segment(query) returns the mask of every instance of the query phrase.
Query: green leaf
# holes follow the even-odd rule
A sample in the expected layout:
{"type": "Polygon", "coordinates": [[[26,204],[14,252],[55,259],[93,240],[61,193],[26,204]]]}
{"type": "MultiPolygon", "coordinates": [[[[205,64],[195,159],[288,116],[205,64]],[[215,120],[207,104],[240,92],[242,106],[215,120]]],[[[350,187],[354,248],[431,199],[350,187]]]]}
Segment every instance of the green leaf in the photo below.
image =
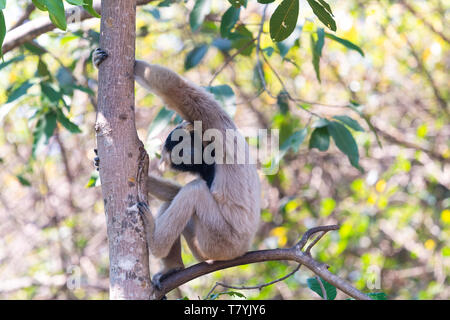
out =
{"type": "Polygon", "coordinates": [[[73,5],[80,6],[84,4],[84,0],[67,0],[65,1],[73,5]]]}
{"type": "Polygon", "coordinates": [[[0,57],[4,58],[3,57],[3,55],[2,48],[3,42],[6,35],[6,25],[4,15],[2,10],[0,10],[0,57]]]}
{"type": "Polygon", "coordinates": [[[271,17],[270,22],[270,34],[273,41],[278,42],[282,41],[288,37],[294,30],[296,26],[299,12],[299,0],[283,0],[274,12],[271,17]]]}
{"type": "Polygon", "coordinates": [[[28,89],[32,87],[35,84],[33,83],[32,83],[27,80],[23,83],[17,88],[12,92],[9,95],[7,101],[7,103],[10,103],[16,100],[22,96],[27,93],[28,89]]]}
{"type": "Polygon", "coordinates": [[[20,55],[18,56],[17,56],[7,61],[0,64],[0,70],[1,70],[11,64],[16,62],[23,61],[25,57],[24,55],[20,55]]]}
{"type": "Polygon", "coordinates": [[[99,181],[99,175],[98,171],[94,171],[91,175],[89,180],[87,184],[86,183],[85,188],[91,188],[97,186],[97,182],[99,181]]]}
{"type": "Polygon", "coordinates": [[[307,0],[309,4],[312,9],[314,14],[318,17],[320,21],[333,31],[336,31],[336,23],[328,11],[321,3],[319,3],[315,0],[307,0]]]}
{"type": "Polygon", "coordinates": [[[334,141],[337,147],[345,154],[346,154],[349,159],[351,164],[356,168],[360,169],[359,162],[359,154],[357,145],[350,131],[343,125],[338,122],[331,121],[328,126],[328,130],[334,141]]]}
{"type": "Polygon", "coordinates": [[[63,126],[69,131],[74,134],[82,132],[78,126],[74,123],[69,120],[64,114],[61,109],[57,108],[56,110],[56,114],[58,122],[63,126]]]}
{"type": "Polygon", "coordinates": [[[186,57],[184,66],[185,70],[188,70],[194,67],[199,64],[206,54],[209,48],[208,44],[204,44],[194,48],[186,57]]]}
{"type": "Polygon", "coordinates": [[[44,2],[48,10],[50,19],[53,24],[60,29],[65,31],[67,28],[66,16],[65,15],[64,4],[62,0],[44,0],[44,2]]]}
{"type": "Polygon", "coordinates": [[[327,3],[323,0],[318,0],[323,7],[333,16],[334,16],[332,12],[331,8],[328,3],[327,3]]]}
{"type": "Polygon", "coordinates": [[[298,152],[300,146],[304,140],[307,134],[307,129],[305,128],[303,129],[295,132],[284,142],[280,148],[280,151],[285,153],[286,152],[290,149],[295,152],[298,152]]]}
{"type": "Polygon", "coordinates": [[[283,57],[284,58],[292,47],[296,44],[301,34],[302,28],[300,27],[294,30],[289,37],[284,40],[280,42],[277,42],[276,44],[282,58],[283,57]]]}
{"type": "Polygon", "coordinates": [[[73,84],[68,87],[79,90],[90,95],[94,95],[95,94],[93,90],[88,87],[83,86],[79,85],[75,85],[73,84]]]}
{"type": "Polygon", "coordinates": [[[24,44],[24,46],[27,50],[36,55],[42,55],[46,53],[46,51],[36,45],[36,44],[32,42],[28,42],[24,44]]]}
{"type": "Polygon", "coordinates": [[[147,131],[148,135],[147,140],[154,138],[166,128],[170,122],[172,117],[173,117],[174,112],[164,107],[163,106],[150,124],[147,131]]]}
{"type": "Polygon", "coordinates": [[[232,42],[232,47],[238,50],[242,50],[241,53],[242,55],[247,56],[251,55],[252,52],[255,47],[253,36],[252,32],[247,29],[245,25],[239,25],[235,30],[235,32],[229,34],[228,38],[233,41],[232,42]]]}
{"type": "Polygon", "coordinates": [[[313,277],[307,279],[307,284],[310,289],[315,292],[321,297],[324,298],[323,292],[321,287],[317,279],[319,279],[321,282],[325,290],[327,296],[327,300],[333,300],[336,298],[337,292],[336,287],[335,287],[319,277],[313,277]]]}
{"type": "Polygon", "coordinates": [[[47,7],[45,3],[46,0],[32,0],[33,4],[40,10],[43,11],[47,11],[47,7]]]}
{"type": "Polygon", "coordinates": [[[21,174],[20,174],[16,175],[16,176],[18,180],[22,186],[30,187],[31,186],[31,182],[27,179],[21,174]]]}
{"type": "Polygon", "coordinates": [[[6,0],[0,0],[0,10],[5,9],[6,5],[6,0]]]}
{"type": "Polygon", "coordinates": [[[242,6],[247,7],[247,2],[249,1],[245,0],[228,0],[228,1],[232,6],[236,8],[240,8],[242,6]]]}
{"type": "Polygon", "coordinates": [[[321,82],[320,71],[320,60],[322,52],[323,46],[323,42],[324,44],[323,38],[320,37],[324,34],[318,30],[324,30],[322,29],[318,29],[317,34],[318,40],[316,41],[315,37],[314,39],[314,34],[311,34],[310,38],[311,40],[311,44],[312,56],[313,60],[312,60],[316,76],[319,82],[321,82]]]}
{"type": "Polygon", "coordinates": [[[50,138],[53,134],[56,127],[56,114],[54,111],[50,111],[41,116],[38,121],[35,129],[33,133],[32,156],[34,158],[38,149],[41,145],[47,144],[50,138]]]}
{"type": "Polygon", "coordinates": [[[51,75],[50,72],[49,72],[47,64],[41,59],[39,59],[37,71],[37,73],[40,77],[44,78],[49,77],[50,79],[51,75]]]}
{"type": "Polygon", "coordinates": [[[342,122],[349,127],[356,131],[364,132],[365,130],[361,127],[357,121],[347,116],[343,115],[339,115],[332,117],[342,122]]]}
{"type": "Polygon", "coordinates": [[[329,33],[325,32],[325,36],[328,38],[333,40],[343,45],[349,49],[354,50],[361,54],[364,58],[364,53],[362,49],[356,45],[349,41],[345,39],[341,38],[329,33]]]}
{"type": "Polygon", "coordinates": [[[93,7],[93,0],[84,0],[84,3],[83,8],[90,14],[94,17],[99,18],[101,18],[101,15],[97,13],[93,7]]]}
{"type": "Polygon", "coordinates": [[[226,85],[220,85],[216,86],[206,87],[205,89],[209,92],[213,94],[215,98],[226,112],[232,117],[233,117],[236,111],[236,98],[234,92],[230,86],[226,85]]]}
{"type": "Polygon", "coordinates": [[[325,151],[328,150],[330,141],[330,136],[328,130],[326,126],[322,127],[320,127],[315,129],[312,134],[309,143],[309,149],[317,148],[317,149],[321,151],[325,151]]]}
{"type": "Polygon", "coordinates": [[[47,97],[49,101],[53,103],[57,103],[62,97],[61,93],[58,92],[54,89],[52,87],[49,82],[41,82],[41,90],[45,97],[46,96],[47,97]]]}
{"type": "Polygon", "coordinates": [[[273,2],[276,0],[257,0],[258,3],[264,4],[268,4],[273,2]]]}
{"type": "Polygon", "coordinates": [[[382,144],[376,129],[371,122],[370,117],[361,112],[358,108],[359,104],[357,102],[353,101],[352,100],[348,106],[347,104],[347,107],[359,114],[360,117],[364,119],[366,123],[375,135],[377,142],[380,148],[382,148],[382,144]]]}
{"type": "Polygon", "coordinates": [[[210,1],[208,0],[196,0],[195,4],[190,14],[189,21],[192,30],[195,31],[201,26],[206,16],[210,11],[210,1]]]}
{"type": "Polygon", "coordinates": [[[372,293],[368,293],[367,296],[369,296],[371,299],[376,300],[387,300],[387,296],[386,293],[382,292],[376,292],[372,293]]]}
{"type": "Polygon", "coordinates": [[[220,28],[221,37],[226,38],[230,33],[232,29],[235,25],[239,18],[240,12],[240,8],[236,8],[232,6],[231,6],[225,13],[222,18],[220,28]]]}
{"type": "Polygon", "coordinates": [[[277,103],[281,113],[284,114],[288,113],[289,109],[289,97],[287,92],[283,91],[282,91],[278,94],[277,99],[277,103]]]}

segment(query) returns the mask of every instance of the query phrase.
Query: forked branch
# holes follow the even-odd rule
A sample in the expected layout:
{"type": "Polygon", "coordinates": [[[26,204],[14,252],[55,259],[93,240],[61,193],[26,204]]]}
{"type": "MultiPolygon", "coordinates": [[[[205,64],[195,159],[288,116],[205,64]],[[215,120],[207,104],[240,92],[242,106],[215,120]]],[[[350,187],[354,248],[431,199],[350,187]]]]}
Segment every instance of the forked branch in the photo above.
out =
{"type": "Polygon", "coordinates": [[[209,264],[205,262],[200,263],[175,273],[166,278],[161,284],[161,290],[154,290],[152,299],[160,299],[167,293],[183,284],[201,276],[220,270],[237,266],[260,262],[285,260],[290,261],[294,261],[306,267],[326,281],[350,296],[359,300],[371,300],[368,296],[355,288],[346,281],[331,273],[328,269],[328,265],[319,262],[312,258],[310,254],[310,250],[325,233],[329,231],[338,229],[339,225],[332,225],[328,226],[322,226],[310,229],[306,232],[298,243],[290,248],[253,251],[249,252],[242,256],[232,260],[222,261],[215,261],[209,264]],[[314,234],[321,233],[312,242],[305,251],[301,251],[314,234]]]}

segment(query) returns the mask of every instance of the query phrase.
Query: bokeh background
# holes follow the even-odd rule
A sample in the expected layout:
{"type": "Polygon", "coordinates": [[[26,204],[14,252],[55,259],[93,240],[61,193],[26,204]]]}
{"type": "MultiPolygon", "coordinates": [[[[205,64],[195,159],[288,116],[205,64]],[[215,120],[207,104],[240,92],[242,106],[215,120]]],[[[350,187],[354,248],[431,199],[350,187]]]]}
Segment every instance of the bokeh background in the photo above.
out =
{"type": "MultiPolygon", "coordinates": [[[[257,70],[257,50],[253,46],[241,54],[220,36],[220,20],[230,5],[226,0],[213,0],[210,12],[196,33],[190,29],[189,14],[195,2],[190,1],[158,6],[159,0],[138,8],[137,33],[137,57],[169,67],[202,86],[227,85],[232,88],[231,105],[235,110],[234,119],[239,127],[279,128],[281,143],[297,130],[307,127],[309,135],[316,116],[348,115],[358,121],[366,131],[352,131],[359,148],[361,170],[352,167],[346,156],[332,143],[326,152],[310,149],[305,139],[297,152],[290,151],[282,160],[278,173],[271,176],[261,175],[263,190],[262,221],[252,249],[266,249],[293,245],[307,229],[318,225],[341,223],[340,230],[326,235],[313,249],[314,257],[329,264],[331,271],[346,279],[364,292],[385,292],[389,299],[450,299],[450,127],[449,123],[450,3],[444,0],[364,1],[329,1],[335,16],[338,36],[360,46],[365,56],[327,38],[320,62],[321,83],[316,79],[309,36],[321,25],[305,1],[300,2],[299,30],[283,59],[280,49],[270,38],[268,17],[262,29],[259,45],[265,60],[263,70],[268,92],[262,92],[257,70]],[[284,89],[303,100],[298,104],[287,101],[288,111],[275,96],[284,89]],[[351,101],[371,122],[372,128],[348,106],[351,101]],[[192,60],[192,50],[204,46],[205,54],[192,60]]],[[[98,46],[99,18],[69,25],[67,33],[55,30],[37,38],[34,44],[17,48],[6,54],[0,68],[0,257],[0,299],[108,299],[108,248],[102,199],[93,164],[95,141],[96,73],[90,61],[91,51],[98,46]],[[30,88],[11,103],[11,95],[21,83],[43,78],[64,92],[68,118],[82,130],[80,134],[59,124],[49,139],[39,137],[35,115],[53,102],[44,99],[37,85],[30,88]],[[4,64],[17,57],[16,62],[4,64]]],[[[217,272],[195,280],[170,293],[168,297],[197,299],[205,296],[217,280],[232,285],[255,285],[271,281],[288,273],[296,265],[280,261],[248,265],[217,272]]],[[[138,132],[150,153],[154,152],[178,119],[166,112],[160,99],[136,86],[136,108],[138,132]]],[[[248,299],[320,299],[307,285],[307,279],[313,275],[302,267],[293,277],[260,290],[238,290],[248,299]]],[[[259,31],[263,5],[249,0],[247,8],[241,10],[239,21],[255,38],[259,31]]],[[[8,1],[5,13],[8,28],[13,26],[24,14],[31,1],[8,1]]],[[[193,176],[171,172],[160,173],[184,183],[193,176]]],[[[196,262],[183,242],[186,266],[196,262]]],[[[28,18],[32,20],[47,14],[35,9],[28,18]]],[[[158,262],[151,259],[151,273],[158,271],[158,262]]],[[[271,4],[266,11],[268,15],[277,7],[271,4]]],[[[154,159],[151,170],[159,171],[154,159]]],[[[154,212],[159,203],[151,202],[154,212]]],[[[338,299],[348,298],[339,292],[338,299]]],[[[219,287],[215,292],[228,291],[219,287]]]]}

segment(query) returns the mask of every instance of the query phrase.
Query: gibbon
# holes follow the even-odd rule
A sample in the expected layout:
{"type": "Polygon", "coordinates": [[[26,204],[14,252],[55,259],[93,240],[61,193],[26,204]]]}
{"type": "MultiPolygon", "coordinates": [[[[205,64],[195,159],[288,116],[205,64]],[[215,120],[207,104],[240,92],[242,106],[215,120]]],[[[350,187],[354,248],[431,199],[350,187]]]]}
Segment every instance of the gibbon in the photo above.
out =
{"type": "MultiPolygon", "coordinates": [[[[193,255],[200,261],[228,260],[243,255],[249,248],[259,225],[260,213],[260,183],[255,164],[237,162],[235,156],[231,162],[224,158],[239,142],[248,157],[249,148],[243,137],[239,133],[232,119],[206,90],[186,80],[174,72],[162,66],[136,60],[134,73],[136,81],[142,86],[161,97],[168,107],[178,113],[185,121],[175,129],[187,129],[193,135],[193,124],[198,120],[202,124],[201,135],[208,129],[214,129],[226,137],[226,131],[232,131],[237,138],[232,140],[223,138],[223,150],[215,149],[215,162],[208,164],[203,161],[199,164],[186,163],[174,164],[172,151],[180,142],[171,141],[173,130],[167,138],[162,151],[162,158],[171,164],[172,169],[191,172],[200,177],[182,186],[169,180],[150,174],[147,181],[149,193],[164,202],[154,219],[146,203],[138,203],[137,207],[144,224],[149,250],[152,255],[162,259],[164,268],[151,279],[157,287],[166,276],[184,267],[181,255],[180,235],[183,235],[193,255]]],[[[93,54],[93,63],[97,67],[109,56],[101,49],[96,49],[93,54]]],[[[201,153],[208,143],[204,143],[200,150],[190,149],[201,153]]]]}

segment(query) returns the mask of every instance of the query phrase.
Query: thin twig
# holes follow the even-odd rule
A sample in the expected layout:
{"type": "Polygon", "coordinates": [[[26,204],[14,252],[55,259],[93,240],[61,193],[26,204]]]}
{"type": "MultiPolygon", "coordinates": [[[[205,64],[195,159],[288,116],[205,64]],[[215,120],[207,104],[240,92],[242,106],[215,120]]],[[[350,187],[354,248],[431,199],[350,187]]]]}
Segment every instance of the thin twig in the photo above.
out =
{"type": "Polygon", "coordinates": [[[242,47],[236,52],[228,58],[220,68],[216,71],[211,79],[208,84],[208,86],[212,86],[211,85],[218,75],[234,60],[234,58],[245,50],[252,44],[254,43],[256,39],[252,39],[242,47]]]}
{"type": "Polygon", "coordinates": [[[216,282],[212,289],[208,293],[207,297],[210,297],[211,294],[217,286],[221,286],[225,288],[228,288],[238,290],[250,290],[257,289],[261,290],[263,288],[274,284],[278,282],[280,282],[290,277],[296,273],[300,268],[302,264],[298,264],[295,269],[286,275],[282,277],[267,283],[257,285],[253,286],[234,286],[219,282],[216,282]]]}

